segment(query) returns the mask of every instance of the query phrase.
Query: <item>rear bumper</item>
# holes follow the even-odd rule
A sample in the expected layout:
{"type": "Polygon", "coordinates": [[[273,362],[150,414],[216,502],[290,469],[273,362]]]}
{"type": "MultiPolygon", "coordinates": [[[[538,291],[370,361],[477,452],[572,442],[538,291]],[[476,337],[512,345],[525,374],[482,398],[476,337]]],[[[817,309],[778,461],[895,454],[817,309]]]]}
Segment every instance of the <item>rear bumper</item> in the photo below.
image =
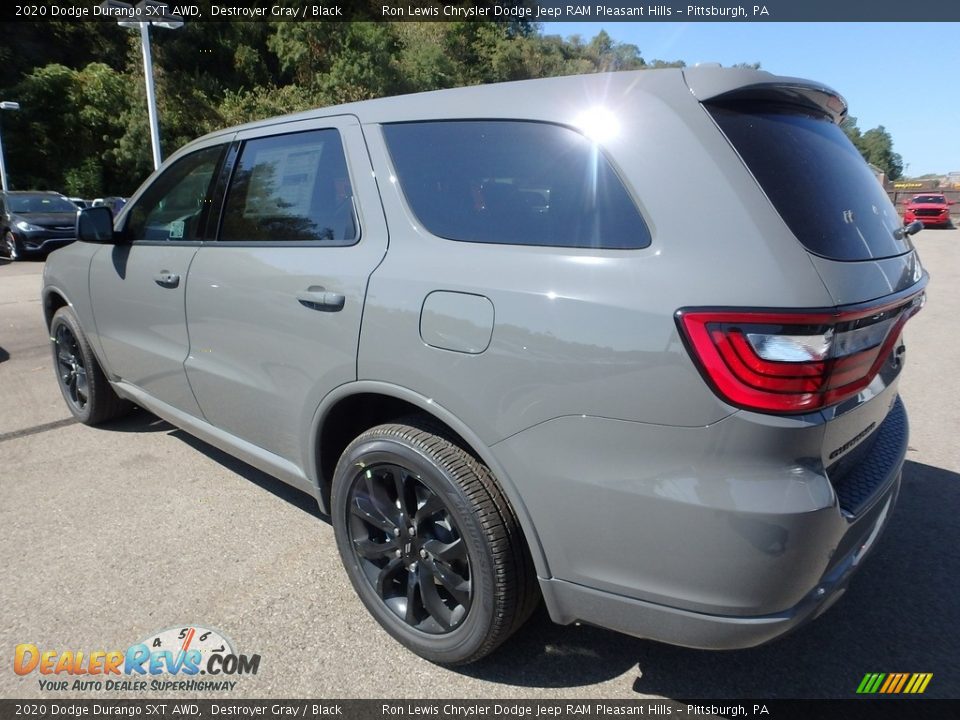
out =
{"type": "Polygon", "coordinates": [[[900,489],[899,473],[868,517],[857,522],[855,545],[837,564],[830,569],[801,601],[787,610],[767,615],[743,617],[705,614],[643,601],[555,579],[540,579],[540,586],[552,619],[562,625],[581,621],[635,636],[687,647],[716,650],[729,650],[751,647],[765,643],[783,635],[822,614],[842,596],[852,575],[875,544],[891,513],[900,489]]]}
{"type": "Polygon", "coordinates": [[[579,621],[678,645],[715,649],[747,647],[766,642],[817,616],[841,596],[850,577],[875,543],[890,516],[899,490],[908,434],[906,415],[892,386],[869,403],[881,421],[869,457],[834,482],[820,461],[825,435],[852,437],[870,421],[863,414],[829,420],[810,416],[788,418],[739,413],[704,428],[675,428],[580,416],[561,418],[532,428],[493,446],[500,462],[519,489],[546,556],[550,575],[539,580],[552,619],[563,624],[579,621]]]}

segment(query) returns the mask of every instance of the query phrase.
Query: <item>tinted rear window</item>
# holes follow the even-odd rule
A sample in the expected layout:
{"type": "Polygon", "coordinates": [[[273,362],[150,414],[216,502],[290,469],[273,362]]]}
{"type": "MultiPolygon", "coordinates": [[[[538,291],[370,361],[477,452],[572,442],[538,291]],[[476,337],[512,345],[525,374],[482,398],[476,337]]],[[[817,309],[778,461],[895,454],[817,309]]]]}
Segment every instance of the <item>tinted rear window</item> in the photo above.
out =
{"type": "Polygon", "coordinates": [[[896,238],[902,224],[886,193],[865,161],[840,128],[828,118],[773,104],[731,103],[708,106],[709,111],[742,158],[793,233],[808,250],[820,256],[838,260],[862,260],[900,255],[912,249],[909,240],[896,238]]]}
{"type": "Polygon", "coordinates": [[[452,240],[487,243],[617,249],[645,248],[650,243],[650,235],[629,193],[599,148],[576,131],[556,125],[516,121],[442,121],[385,125],[384,132],[402,189],[414,214],[430,233],[452,240]]]}

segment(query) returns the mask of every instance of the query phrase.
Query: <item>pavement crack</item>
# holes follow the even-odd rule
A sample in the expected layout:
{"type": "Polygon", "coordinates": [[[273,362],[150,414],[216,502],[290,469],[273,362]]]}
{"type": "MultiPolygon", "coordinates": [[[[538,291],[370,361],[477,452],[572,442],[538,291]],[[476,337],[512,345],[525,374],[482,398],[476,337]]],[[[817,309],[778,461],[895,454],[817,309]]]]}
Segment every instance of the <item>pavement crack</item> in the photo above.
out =
{"type": "Polygon", "coordinates": [[[45,423],[22,429],[4,433],[0,433],[0,443],[10,440],[16,439],[45,432],[74,424],[78,421],[72,417],[51,422],[45,423]]]}

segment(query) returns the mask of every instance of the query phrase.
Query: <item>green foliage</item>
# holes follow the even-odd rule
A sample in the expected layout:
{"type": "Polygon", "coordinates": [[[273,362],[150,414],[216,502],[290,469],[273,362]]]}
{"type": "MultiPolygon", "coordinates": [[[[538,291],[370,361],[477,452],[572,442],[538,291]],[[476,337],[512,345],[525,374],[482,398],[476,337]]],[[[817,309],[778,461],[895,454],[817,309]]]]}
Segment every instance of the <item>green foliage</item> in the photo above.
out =
{"type": "Polygon", "coordinates": [[[902,176],[904,167],[901,156],[893,150],[893,141],[891,136],[882,125],[864,132],[859,129],[856,117],[848,116],[844,121],[841,127],[867,162],[883,170],[889,180],[896,180],[902,176]]]}
{"type": "Polygon", "coordinates": [[[219,117],[223,126],[237,125],[276,115],[300,111],[328,104],[323,96],[295,84],[280,86],[256,86],[249,90],[228,91],[218,106],[219,117]]]}
{"type": "Polygon", "coordinates": [[[883,169],[889,179],[896,180],[902,175],[903,165],[901,156],[893,151],[893,143],[892,138],[883,125],[881,125],[863,133],[861,152],[867,161],[883,169]]]}
{"type": "MultiPolygon", "coordinates": [[[[475,21],[411,23],[189,22],[177,31],[153,29],[151,36],[162,149],[165,156],[193,138],[215,129],[321,106],[404,93],[531,78],[660,67],[684,67],[683,61],[645,60],[636,45],[616,42],[602,29],[594,38],[545,36],[537,23],[475,21]]],[[[0,45],[0,97],[20,102],[22,111],[1,114],[9,179],[14,187],[58,190],[81,196],[130,195],[153,169],[139,33],[126,31],[111,23],[48,22],[16,24],[17,43],[0,45]]],[[[883,127],[860,134],[854,122],[847,130],[865,156],[896,178],[903,168],[883,127]]],[[[213,0],[197,0],[206,12],[213,0]]]]}

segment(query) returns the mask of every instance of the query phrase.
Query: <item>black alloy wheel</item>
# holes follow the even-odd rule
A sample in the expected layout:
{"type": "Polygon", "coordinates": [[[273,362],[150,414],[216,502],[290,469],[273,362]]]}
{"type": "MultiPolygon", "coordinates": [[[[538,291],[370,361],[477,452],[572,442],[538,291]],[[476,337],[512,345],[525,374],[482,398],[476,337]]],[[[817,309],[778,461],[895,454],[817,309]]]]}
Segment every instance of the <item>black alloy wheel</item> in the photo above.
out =
{"type": "Polygon", "coordinates": [[[333,476],[330,509],[340,556],[356,592],[372,615],[393,637],[419,655],[437,664],[458,665],[476,661],[493,651],[527,619],[540,599],[535,574],[516,514],[489,469],[434,422],[425,416],[415,416],[366,430],[344,449],[333,476]]]}
{"type": "Polygon", "coordinates": [[[65,324],[59,324],[56,328],[54,338],[54,352],[57,364],[57,369],[62,391],[67,402],[79,413],[83,413],[87,405],[89,398],[87,371],[79,344],[71,329],[65,324]]]}
{"type": "Polygon", "coordinates": [[[470,562],[461,531],[443,499],[406,468],[394,463],[385,463],[364,468],[356,477],[349,493],[350,516],[348,531],[354,558],[379,599],[406,625],[427,633],[447,633],[461,624],[469,611],[472,597],[470,562]]]}
{"type": "Polygon", "coordinates": [[[94,425],[127,413],[134,407],[130,402],[117,396],[103,372],[89,344],[72,307],[65,306],[58,309],[52,317],[49,329],[54,366],[59,387],[69,410],[78,421],[89,425],[94,425]]]}

